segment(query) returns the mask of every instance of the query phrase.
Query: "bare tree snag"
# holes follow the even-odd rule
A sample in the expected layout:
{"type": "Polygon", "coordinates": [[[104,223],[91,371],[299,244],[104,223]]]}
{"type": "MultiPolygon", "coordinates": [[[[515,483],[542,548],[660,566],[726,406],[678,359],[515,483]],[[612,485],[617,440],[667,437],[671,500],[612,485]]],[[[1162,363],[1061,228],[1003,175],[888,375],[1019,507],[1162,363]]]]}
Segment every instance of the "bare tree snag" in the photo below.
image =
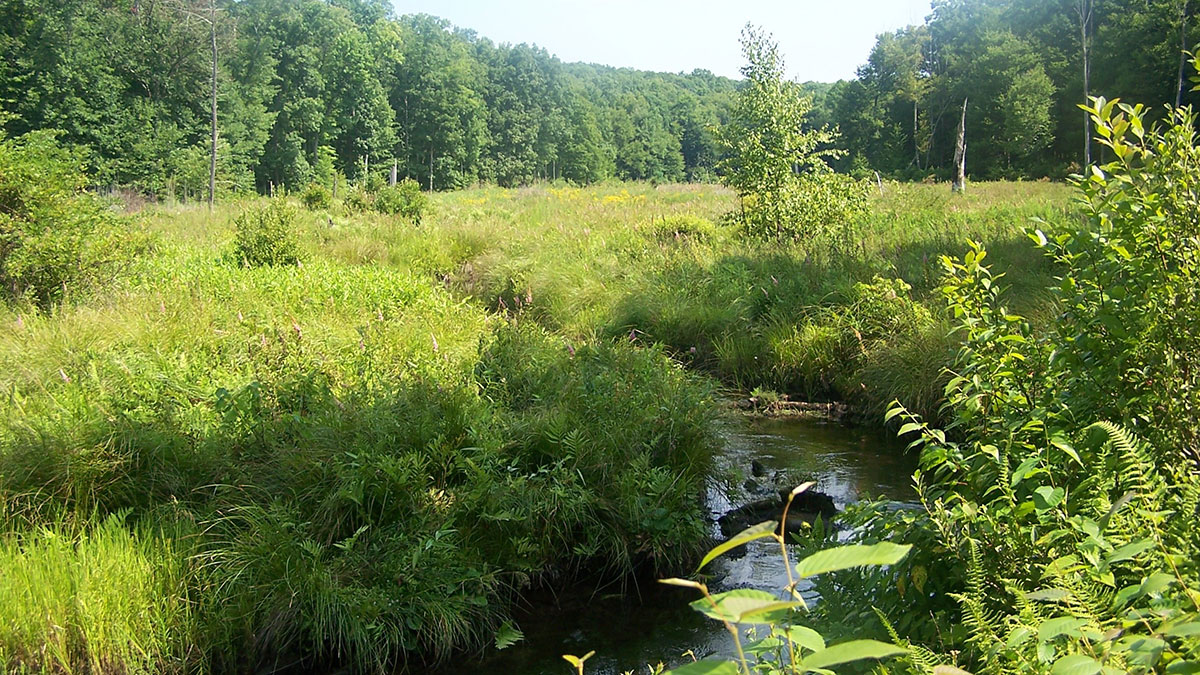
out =
{"type": "Polygon", "coordinates": [[[956,145],[954,161],[955,167],[955,176],[951,188],[953,193],[960,193],[964,191],[965,182],[966,143],[965,134],[965,130],[968,99],[964,98],[961,120],[959,127],[956,145]]]}
{"type": "Polygon", "coordinates": [[[391,168],[389,179],[389,186],[396,187],[398,176],[398,162],[395,158],[393,161],[393,165],[391,168]]]}
{"type": "MultiPolygon", "coordinates": [[[[1093,17],[1093,0],[1076,0],[1076,8],[1079,20],[1081,41],[1083,68],[1083,90],[1085,102],[1090,101],[1090,28],[1093,17]]],[[[1084,112],[1084,166],[1091,166],[1091,121],[1089,113],[1084,112]]]]}
{"type": "Polygon", "coordinates": [[[209,14],[211,57],[211,145],[209,175],[208,205],[210,213],[214,209],[217,156],[218,132],[217,105],[217,88],[218,66],[216,12],[215,0],[209,0],[209,14]]]}
{"type": "Polygon", "coordinates": [[[1189,0],[1184,0],[1181,7],[1180,18],[1180,56],[1177,81],[1175,104],[1176,108],[1181,107],[1182,103],[1182,97],[1184,92],[1185,72],[1188,51],[1187,38],[1187,29],[1189,14],[1189,0]]]}

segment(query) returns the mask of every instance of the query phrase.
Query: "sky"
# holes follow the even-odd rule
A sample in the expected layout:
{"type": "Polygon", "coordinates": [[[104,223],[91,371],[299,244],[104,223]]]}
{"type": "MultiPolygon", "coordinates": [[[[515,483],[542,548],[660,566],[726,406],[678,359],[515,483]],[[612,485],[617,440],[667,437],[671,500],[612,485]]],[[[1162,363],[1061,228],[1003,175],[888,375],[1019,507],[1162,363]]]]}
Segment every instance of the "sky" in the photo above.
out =
{"type": "Polygon", "coordinates": [[[392,0],[398,14],[425,13],[439,16],[497,42],[537,44],[566,62],[580,61],[666,72],[688,72],[699,67],[727,77],[738,77],[742,60],[737,38],[747,21],[767,28],[777,39],[793,79],[830,82],[854,77],[856,69],[866,60],[877,34],[922,22],[929,12],[930,0],[632,0],[392,0]]]}

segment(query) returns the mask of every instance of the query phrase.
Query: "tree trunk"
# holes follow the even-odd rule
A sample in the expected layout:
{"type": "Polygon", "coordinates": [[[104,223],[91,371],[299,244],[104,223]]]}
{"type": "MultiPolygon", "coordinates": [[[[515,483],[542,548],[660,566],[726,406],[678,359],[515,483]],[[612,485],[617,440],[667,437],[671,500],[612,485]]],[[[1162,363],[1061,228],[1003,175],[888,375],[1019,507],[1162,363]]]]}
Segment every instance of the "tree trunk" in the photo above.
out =
{"type": "Polygon", "coordinates": [[[432,192],[434,188],[434,151],[431,145],[430,151],[429,180],[429,191],[432,192]]]}
{"type": "Polygon", "coordinates": [[[211,60],[211,142],[208,201],[209,211],[213,211],[215,202],[215,190],[217,155],[218,132],[217,107],[217,51],[216,28],[216,13],[215,0],[210,0],[210,14],[209,18],[210,26],[211,60]]]}
{"type": "Polygon", "coordinates": [[[1177,81],[1175,104],[1176,108],[1181,107],[1184,90],[1184,78],[1187,59],[1187,27],[1189,11],[1189,0],[1184,0],[1181,10],[1180,25],[1180,56],[1177,81]]]}
{"type": "MultiPolygon", "coordinates": [[[[1082,56],[1083,64],[1083,83],[1085,103],[1090,102],[1090,68],[1089,45],[1089,30],[1092,19],[1093,9],[1093,0],[1077,0],[1077,10],[1080,22],[1082,56]]],[[[1090,113],[1084,112],[1084,167],[1091,166],[1091,124],[1090,113]]]]}
{"type": "Polygon", "coordinates": [[[951,187],[953,193],[962,193],[965,188],[965,174],[966,148],[965,129],[968,99],[964,98],[962,113],[957,139],[954,162],[955,166],[955,177],[951,187]]]}
{"type": "Polygon", "coordinates": [[[917,100],[913,97],[912,104],[912,165],[920,170],[920,143],[917,138],[917,100]]]}
{"type": "Polygon", "coordinates": [[[398,171],[398,162],[394,159],[390,174],[389,181],[389,185],[393,187],[397,185],[398,171]]]}

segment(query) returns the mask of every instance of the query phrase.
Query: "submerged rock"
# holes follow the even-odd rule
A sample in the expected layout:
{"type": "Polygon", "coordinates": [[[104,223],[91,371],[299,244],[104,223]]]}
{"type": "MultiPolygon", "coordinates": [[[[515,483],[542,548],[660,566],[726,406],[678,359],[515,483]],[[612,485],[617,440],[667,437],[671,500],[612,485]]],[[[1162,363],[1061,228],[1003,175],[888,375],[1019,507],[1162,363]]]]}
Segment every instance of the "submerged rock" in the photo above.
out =
{"type": "MultiPolygon", "coordinates": [[[[782,490],[768,498],[756,500],[734,509],[717,519],[723,535],[729,537],[749,527],[765,521],[781,520],[790,490],[782,490]]],[[[830,496],[820,492],[809,490],[795,497],[788,512],[787,532],[800,532],[804,523],[812,524],[818,518],[828,521],[839,511],[830,496]]]]}

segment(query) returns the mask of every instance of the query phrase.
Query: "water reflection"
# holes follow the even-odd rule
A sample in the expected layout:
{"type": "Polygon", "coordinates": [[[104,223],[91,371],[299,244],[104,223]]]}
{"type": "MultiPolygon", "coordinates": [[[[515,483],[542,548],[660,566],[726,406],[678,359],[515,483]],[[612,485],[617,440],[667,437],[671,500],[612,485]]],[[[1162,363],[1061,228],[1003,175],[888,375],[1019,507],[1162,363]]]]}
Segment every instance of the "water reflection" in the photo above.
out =
{"type": "MultiPolygon", "coordinates": [[[[516,617],[527,639],[486,659],[482,664],[460,664],[446,672],[469,671],[478,675],[568,675],[572,669],[560,656],[565,653],[581,655],[595,649],[598,653],[587,662],[589,675],[614,675],[625,672],[646,673],[646,665],[661,662],[673,667],[691,659],[682,655],[690,651],[700,658],[714,654],[731,655],[732,643],[724,627],[686,607],[696,596],[694,591],[651,584],[624,594],[583,593],[552,598],[532,598],[528,607],[516,617]]],[[[723,431],[726,443],[723,459],[727,469],[750,476],[752,460],[760,462],[769,482],[771,475],[816,481],[818,489],[830,495],[840,505],[875,496],[897,501],[911,501],[915,496],[911,482],[915,462],[894,439],[876,432],[805,420],[761,420],[732,423],[723,431]]],[[[743,557],[719,560],[711,566],[715,577],[710,585],[715,591],[747,586],[783,588],[786,582],[776,545],[752,545],[743,557]]],[[[714,492],[709,498],[714,517],[751,498],[739,484],[728,500],[714,492]]]]}

